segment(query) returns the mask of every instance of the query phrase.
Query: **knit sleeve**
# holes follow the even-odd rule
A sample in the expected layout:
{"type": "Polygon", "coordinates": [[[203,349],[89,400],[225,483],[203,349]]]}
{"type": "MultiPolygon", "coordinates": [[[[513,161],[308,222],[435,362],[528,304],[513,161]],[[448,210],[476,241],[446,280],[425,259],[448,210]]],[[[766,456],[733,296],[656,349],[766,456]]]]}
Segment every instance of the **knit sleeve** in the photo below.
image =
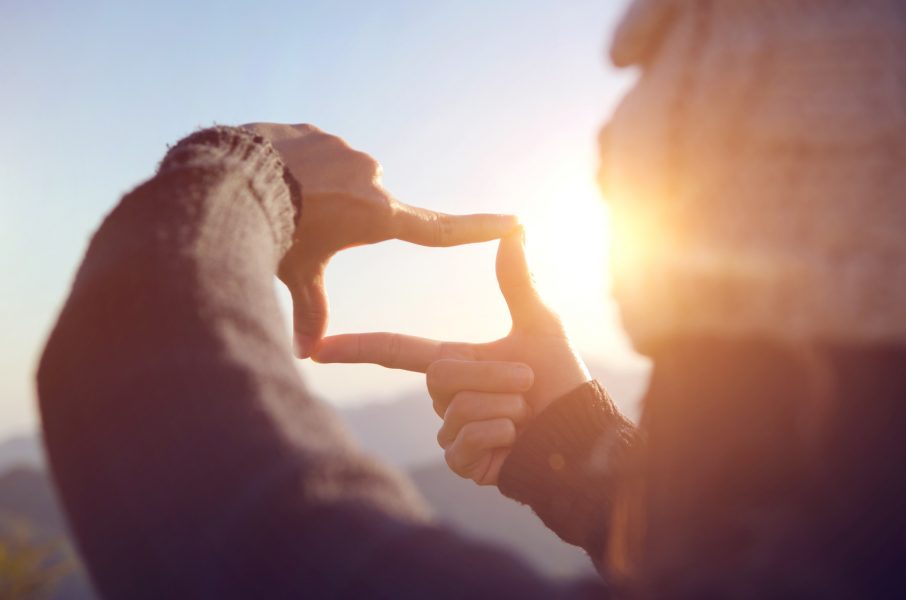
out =
{"type": "Polygon", "coordinates": [[[502,550],[473,542],[432,524],[419,497],[404,477],[362,454],[348,439],[336,416],[307,393],[295,365],[275,294],[275,269],[291,242],[301,201],[297,189],[270,143],[241,129],[217,128],[196,133],[170,150],[155,176],[125,196],[96,232],[40,362],[37,385],[46,446],[55,481],[81,553],[104,598],[250,598],[497,597],[552,598],[578,594],[580,589],[601,592],[601,583],[557,583],[545,579],[502,550]]]}
{"type": "Polygon", "coordinates": [[[625,465],[628,450],[636,444],[638,435],[634,425],[621,415],[604,389],[597,381],[584,384],[553,403],[538,416],[519,437],[499,476],[498,487],[504,495],[530,506],[543,522],[566,542],[582,547],[597,564],[603,557],[615,494],[625,465]]]}

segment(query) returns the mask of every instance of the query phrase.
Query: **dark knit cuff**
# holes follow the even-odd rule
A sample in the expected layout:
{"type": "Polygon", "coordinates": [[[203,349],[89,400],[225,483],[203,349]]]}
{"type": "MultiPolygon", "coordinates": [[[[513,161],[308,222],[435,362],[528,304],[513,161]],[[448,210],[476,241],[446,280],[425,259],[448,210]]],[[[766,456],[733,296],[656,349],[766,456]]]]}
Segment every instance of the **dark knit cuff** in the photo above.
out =
{"type": "Polygon", "coordinates": [[[636,433],[634,425],[621,415],[604,389],[594,380],[579,387],[553,403],[533,420],[517,441],[501,470],[498,483],[501,493],[522,503],[530,505],[540,518],[565,541],[581,546],[595,556],[599,556],[605,540],[614,487],[626,451],[633,443],[636,433]]]}
{"type": "Polygon", "coordinates": [[[200,130],[184,138],[169,150],[159,166],[159,173],[182,168],[230,168],[241,169],[247,177],[249,188],[257,199],[269,221],[281,253],[285,253],[292,243],[293,237],[302,209],[302,197],[301,186],[284,164],[279,154],[267,139],[248,130],[235,127],[217,126],[200,130]]]}

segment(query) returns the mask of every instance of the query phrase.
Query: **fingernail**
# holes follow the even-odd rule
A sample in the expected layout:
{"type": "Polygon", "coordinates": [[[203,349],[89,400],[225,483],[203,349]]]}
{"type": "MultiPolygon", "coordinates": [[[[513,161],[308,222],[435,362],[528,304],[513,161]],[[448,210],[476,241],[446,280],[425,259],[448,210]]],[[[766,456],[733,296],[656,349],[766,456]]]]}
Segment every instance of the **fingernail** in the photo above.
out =
{"type": "Polygon", "coordinates": [[[526,389],[530,388],[533,382],[533,372],[528,366],[515,366],[512,371],[512,375],[517,384],[526,389]]]}
{"type": "Polygon", "coordinates": [[[310,355],[313,344],[313,340],[309,336],[299,335],[298,334],[294,336],[294,351],[297,358],[304,359],[309,357],[310,355]]]}

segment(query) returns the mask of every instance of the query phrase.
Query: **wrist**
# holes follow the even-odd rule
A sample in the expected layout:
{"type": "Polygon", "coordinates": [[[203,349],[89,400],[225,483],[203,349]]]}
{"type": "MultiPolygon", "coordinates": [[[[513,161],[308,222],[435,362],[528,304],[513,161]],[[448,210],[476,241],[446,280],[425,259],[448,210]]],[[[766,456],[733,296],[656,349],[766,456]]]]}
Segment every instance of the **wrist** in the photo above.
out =
{"type": "Polygon", "coordinates": [[[560,352],[560,356],[554,356],[549,359],[549,372],[539,376],[536,385],[527,398],[534,415],[540,414],[558,399],[572,392],[593,379],[584,362],[575,349],[567,342],[566,347],[560,352]]]}

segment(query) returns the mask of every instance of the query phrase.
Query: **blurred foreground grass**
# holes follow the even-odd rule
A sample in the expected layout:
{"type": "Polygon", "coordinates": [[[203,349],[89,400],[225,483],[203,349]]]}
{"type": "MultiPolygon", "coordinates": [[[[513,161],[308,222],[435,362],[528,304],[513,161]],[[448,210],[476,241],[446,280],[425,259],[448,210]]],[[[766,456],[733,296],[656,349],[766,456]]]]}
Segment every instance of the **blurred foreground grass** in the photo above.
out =
{"type": "Polygon", "coordinates": [[[64,538],[56,536],[42,536],[37,534],[26,520],[12,518],[0,518],[0,600],[40,600],[49,598],[64,577],[76,570],[78,562],[69,545],[64,538]]]}

